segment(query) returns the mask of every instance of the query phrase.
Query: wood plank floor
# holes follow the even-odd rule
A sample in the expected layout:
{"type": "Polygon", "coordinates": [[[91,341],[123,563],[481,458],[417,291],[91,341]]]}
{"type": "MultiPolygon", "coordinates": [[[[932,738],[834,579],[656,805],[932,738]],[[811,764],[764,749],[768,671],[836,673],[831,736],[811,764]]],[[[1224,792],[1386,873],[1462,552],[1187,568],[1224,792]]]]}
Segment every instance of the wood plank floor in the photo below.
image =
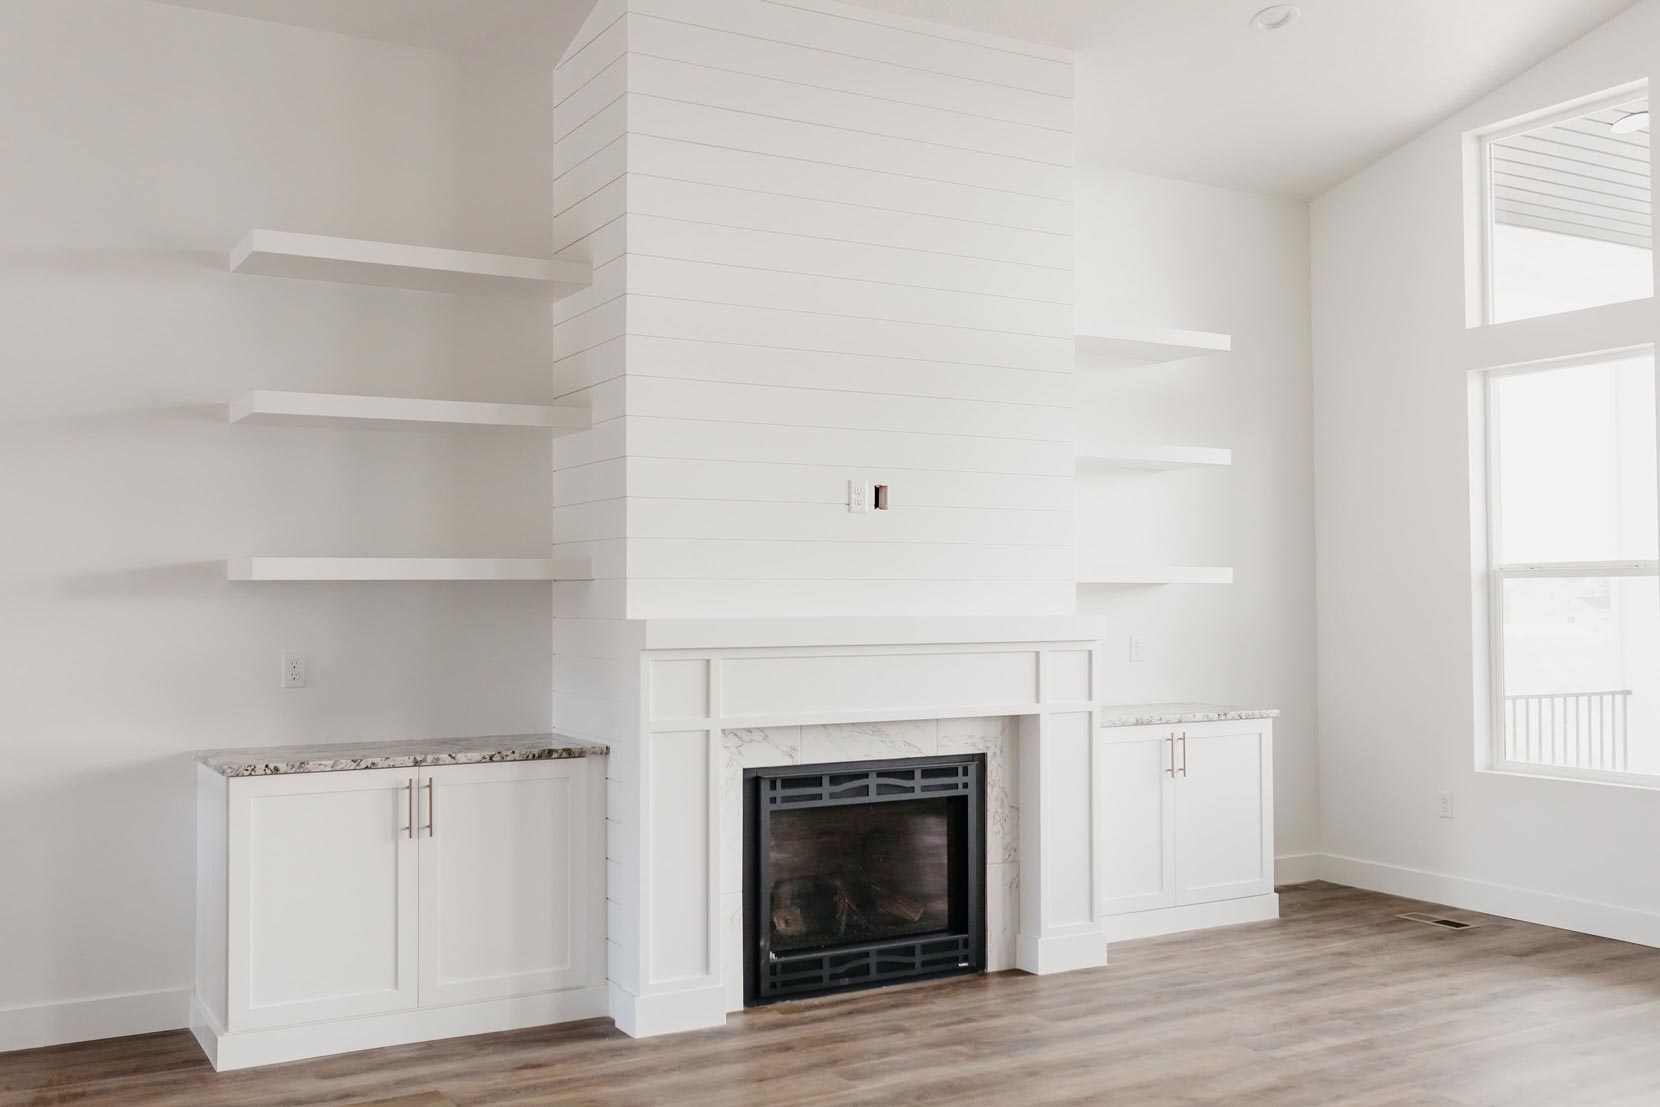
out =
{"type": "Polygon", "coordinates": [[[1230,1104],[1276,1107],[1649,1107],[1660,1104],[1660,951],[1466,912],[1443,912],[1481,925],[1456,933],[1393,917],[1426,904],[1318,883],[1282,889],[1283,918],[1273,922],[1115,945],[1108,968],[1045,978],[1006,973],[777,1006],[732,1017],[726,1029],[634,1042],[602,1021],[395,1048],[227,1074],[212,1073],[187,1032],[174,1032],[0,1055],[0,1106],[61,1104],[112,1107],[338,1107],[385,1101],[430,1107],[501,1105],[738,1105],[1102,1104],[1165,1107],[1230,1104]]]}

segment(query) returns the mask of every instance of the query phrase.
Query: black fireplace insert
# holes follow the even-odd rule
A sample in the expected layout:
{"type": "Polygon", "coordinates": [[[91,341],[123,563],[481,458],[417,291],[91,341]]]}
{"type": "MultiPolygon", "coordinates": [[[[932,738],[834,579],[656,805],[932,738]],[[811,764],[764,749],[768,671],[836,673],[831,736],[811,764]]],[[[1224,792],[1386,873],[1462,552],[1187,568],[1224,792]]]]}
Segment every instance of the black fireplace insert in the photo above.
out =
{"type": "Polygon", "coordinates": [[[969,755],[754,769],[744,771],[745,866],[744,883],[745,1005],[749,1006],[917,979],[984,971],[985,877],[984,754],[969,755]]]}

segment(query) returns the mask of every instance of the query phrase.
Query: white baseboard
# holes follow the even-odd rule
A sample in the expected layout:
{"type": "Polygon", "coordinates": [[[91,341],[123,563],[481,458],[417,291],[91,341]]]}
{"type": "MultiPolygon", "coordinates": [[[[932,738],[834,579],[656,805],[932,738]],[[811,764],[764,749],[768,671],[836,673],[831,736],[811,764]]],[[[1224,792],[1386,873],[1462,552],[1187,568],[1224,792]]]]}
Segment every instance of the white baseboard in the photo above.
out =
{"type": "Polygon", "coordinates": [[[216,1071],[224,1071],[403,1044],[606,1017],[607,990],[599,985],[562,991],[277,1028],[227,1033],[197,1004],[191,1004],[190,1027],[216,1071]]]}
{"type": "Polygon", "coordinates": [[[1660,915],[1610,904],[1324,853],[1318,858],[1319,879],[1347,886],[1433,902],[1487,914],[1649,946],[1660,947],[1660,915]]]}
{"type": "Polygon", "coordinates": [[[1239,899],[1141,911],[1106,917],[1103,921],[1108,941],[1118,942],[1279,918],[1279,896],[1273,893],[1239,899]]]}
{"type": "Polygon", "coordinates": [[[677,991],[634,995],[612,981],[609,986],[609,1011],[617,1028],[632,1037],[642,1038],[726,1025],[727,991],[725,985],[697,986],[677,991]]]}
{"type": "Polygon", "coordinates": [[[1304,853],[1277,856],[1275,863],[1275,886],[1300,884],[1319,879],[1319,864],[1321,855],[1316,853],[1304,853]]]}
{"type": "Polygon", "coordinates": [[[1104,966],[1109,962],[1105,935],[1098,924],[1092,923],[1069,929],[1073,932],[1038,936],[1018,934],[1016,945],[1016,967],[1028,973],[1043,975],[1104,966]]]}
{"type": "Polygon", "coordinates": [[[188,1022],[190,989],[175,989],[0,1009],[0,1052],[185,1028],[188,1022]]]}

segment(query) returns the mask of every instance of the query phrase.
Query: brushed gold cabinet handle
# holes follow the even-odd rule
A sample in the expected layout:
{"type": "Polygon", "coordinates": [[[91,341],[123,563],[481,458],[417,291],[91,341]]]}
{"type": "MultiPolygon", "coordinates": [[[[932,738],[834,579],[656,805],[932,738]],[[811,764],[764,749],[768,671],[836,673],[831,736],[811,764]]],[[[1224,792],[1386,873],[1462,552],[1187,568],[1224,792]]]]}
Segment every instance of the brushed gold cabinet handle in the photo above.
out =
{"type": "Polygon", "coordinates": [[[1182,731],[1181,738],[1182,755],[1181,768],[1181,774],[1184,778],[1188,776],[1187,759],[1188,750],[1187,741],[1187,735],[1182,731]]]}
{"type": "Polygon", "coordinates": [[[1174,734],[1169,737],[1170,749],[1170,763],[1167,772],[1170,777],[1174,778],[1176,775],[1176,738],[1174,734]]]}
{"type": "Polygon", "coordinates": [[[409,778],[408,785],[408,798],[407,809],[408,823],[407,830],[408,838],[413,840],[415,836],[415,799],[416,785],[415,778],[409,778]]]}
{"type": "Polygon", "coordinates": [[[428,820],[427,827],[429,839],[434,836],[435,814],[435,796],[434,781],[430,776],[426,783],[426,787],[428,795],[428,820]]]}

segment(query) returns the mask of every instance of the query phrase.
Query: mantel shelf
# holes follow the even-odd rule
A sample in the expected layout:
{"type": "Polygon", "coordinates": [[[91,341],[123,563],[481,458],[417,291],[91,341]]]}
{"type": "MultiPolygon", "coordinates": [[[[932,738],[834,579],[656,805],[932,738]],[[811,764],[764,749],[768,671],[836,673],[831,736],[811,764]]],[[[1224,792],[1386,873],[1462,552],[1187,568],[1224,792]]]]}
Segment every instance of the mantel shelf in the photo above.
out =
{"type": "Polygon", "coordinates": [[[520,257],[255,228],[230,254],[229,265],[231,272],[432,291],[521,298],[558,299],[592,285],[592,269],[589,263],[520,257]]]}
{"type": "Polygon", "coordinates": [[[226,563],[227,580],[238,581],[553,581],[593,579],[589,559],[482,558],[262,557],[232,559],[226,563]]]}
{"type": "Polygon", "coordinates": [[[1232,450],[1224,448],[1181,446],[1117,446],[1094,444],[1079,444],[1076,449],[1076,456],[1080,467],[1092,467],[1135,470],[1168,470],[1198,467],[1224,467],[1232,464],[1232,450]]]}
{"type": "Polygon", "coordinates": [[[1231,351],[1231,335],[1221,333],[1121,324],[1092,325],[1075,335],[1077,354],[1094,357],[1145,362],[1169,362],[1231,351]]]}
{"type": "Polygon", "coordinates": [[[384,428],[487,427],[499,428],[532,428],[567,433],[589,429],[592,425],[591,411],[583,406],[531,405],[280,391],[254,391],[230,404],[227,419],[232,423],[269,423],[384,428]]]}
{"type": "Polygon", "coordinates": [[[1080,569],[1077,583],[1083,585],[1154,585],[1177,584],[1233,584],[1234,570],[1228,567],[1210,567],[1118,564],[1114,565],[1095,565],[1080,569]]]}

